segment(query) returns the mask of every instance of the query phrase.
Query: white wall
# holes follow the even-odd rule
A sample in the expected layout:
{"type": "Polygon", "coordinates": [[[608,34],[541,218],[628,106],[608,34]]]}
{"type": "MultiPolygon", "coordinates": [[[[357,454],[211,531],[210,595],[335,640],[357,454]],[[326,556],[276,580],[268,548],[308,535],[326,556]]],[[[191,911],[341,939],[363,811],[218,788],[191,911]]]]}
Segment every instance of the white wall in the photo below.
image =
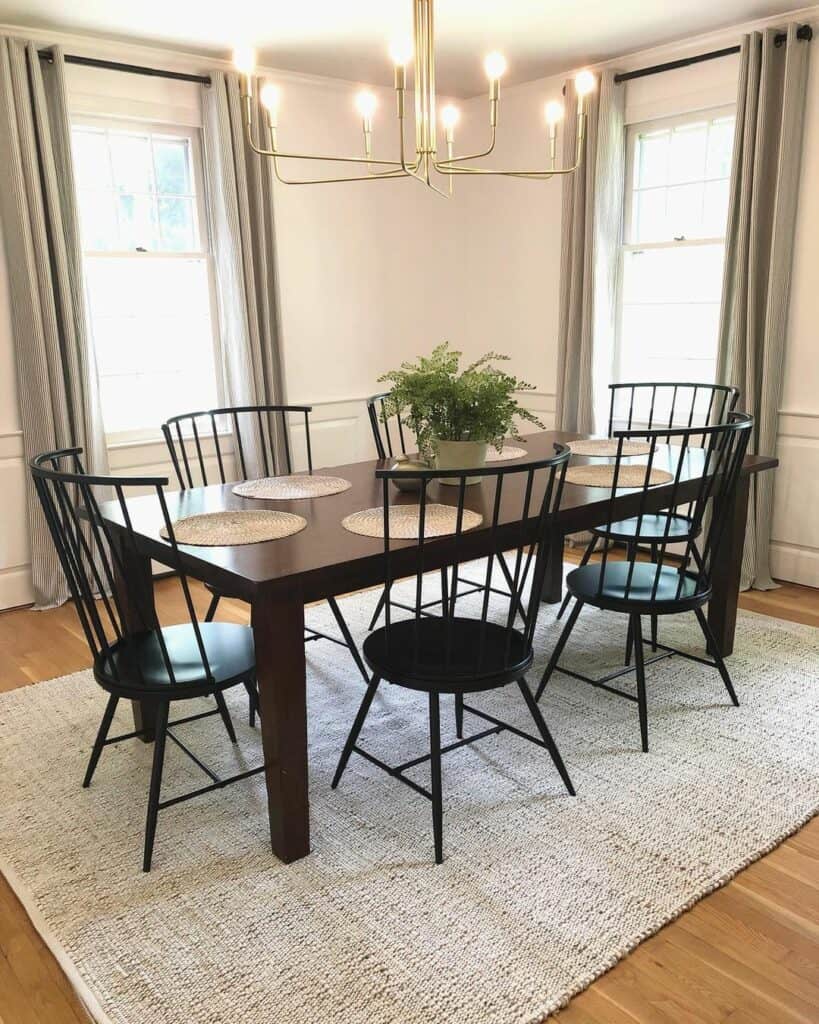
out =
{"type": "MultiPolygon", "coordinates": [[[[317,466],[369,457],[371,444],[362,402],[380,374],[447,337],[471,357],[492,348],[512,355],[511,369],[537,389],[527,402],[549,425],[554,419],[561,207],[560,184],[498,179],[460,179],[449,203],[409,181],[276,189],[276,217],[286,385],[290,401],[314,403],[314,446],[317,466]]],[[[779,443],[773,554],[775,575],[819,587],[819,521],[811,511],[819,505],[819,354],[814,338],[819,309],[816,267],[819,256],[819,192],[809,185],[819,177],[819,58],[814,55],[810,81],[785,380],[779,443]]],[[[0,601],[2,608],[30,600],[23,486],[25,477],[15,390],[9,306],[4,261],[0,250],[0,601]]],[[[320,151],[357,152],[360,145],[351,84],[287,74],[283,79],[280,143],[320,151]]],[[[197,86],[74,67],[70,69],[71,105],[78,110],[199,124],[197,86]]],[[[731,58],[635,81],[627,86],[627,116],[631,122],[734,101],[737,61],[731,58]]],[[[497,160],[502,164],[544,162],[547,151],[541,104],[561,91],[563,76],[503,90],[497,160]]],[[[117,471],[168,471],[162,444],[123,445],[111,452],[112,467],[117,471]]],[[[643,66],[736,42],[738,30],[625,58],[620,68],[643,66]]],[[[481,97],[464,103],[457,148],[480,148],[486,136],[487,102],[481,97]]],[[[117,45],[71,41],[70,51],[169,66],[172,57],[117,45]]],[[[394,153],[392,90],[381,90],[375,129],[375,155],[394,153]]],[[[180,68],[201,71],[201,65],[179,58],[180,68]]]]}

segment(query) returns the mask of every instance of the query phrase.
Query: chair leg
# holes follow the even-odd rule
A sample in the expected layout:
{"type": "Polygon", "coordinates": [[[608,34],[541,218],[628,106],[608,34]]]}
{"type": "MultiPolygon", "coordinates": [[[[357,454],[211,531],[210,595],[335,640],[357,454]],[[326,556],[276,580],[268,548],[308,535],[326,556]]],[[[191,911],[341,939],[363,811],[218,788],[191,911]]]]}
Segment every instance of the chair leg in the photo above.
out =
{"type": "Polygon", "coordinates": [[[335,789],[340,781],[357,740],[380,682],[380,676],[374,675],[363,697],[357,714],[350,732],[346,741],[331,784],[331,788],[335,789]]]}
{"type": "Polygon", "coordinates": [[[641,620],[639,614],[631,614],[632,631],[634,638],[634,648],[638,698],[638,705],[642,752],[648,752],[648,737],[647,704],[645,681],[644,653],[641,620]]]}
{"type": "Polygon", "coordinates": [[[237,744],[237,739],[230,715],[222,692],[217,690],[213,694],[221,717],[231,742],[237,744]]]}
{"type": "Polygon", "coordinates": [[[248,721],[251,728],[255,727],[256,716],[259,711],[259,705],[258,694],[255,681],[251,680],[246,680],[244,685],[248,695],[249,705],[249,710],[248,721]]]}
{"type": "Polygon", "coordinates": [[[440,719],[440,708],[439,695],[435,693],[429,693],[429,709],[431,790],[432,802],[432,811],[435,857],[436,864],[441,864],[443,859],[442,840],[443,823],[442,812],[442,783],[441,760],[440,719]]]}
{"type": "Polygon", "coordinates": [[[107,703],[92,750],[82,785],[84,789],[88,788],[91,782],[117,707],[119,698],[111,693],[107,703]]]}
{"type": "Polygon", "coordinates": [[[734,706],[740,705],[724,660],[720,652],[713,632],[701,608],[695,608],[695,612],[706,641],[707,647],[716,664],[730,698],[734,706]]]}
{"type": "MultiPolygon", "coordinates": [[[[587,564],[596,547],[597,537],[593,536],[584,552],[578,567],[581,568],[587,564]]],[[[567,592],[564,597],[556,617],[557,620],[561,619],[567,608],[571,599],[571,595],[567,592]]]]}
{"type": "Polygon", "coordinates": [[[150,871],[156,828],[163,767],[169,707],[169,701],[163,701],[158,704],[156,712],[153,764],[149,792],[144,846],[143,869],[144,873],[150,871]]]}
{"type": "Polygon", "coordinates": [[[578,599],[568,619],[561,635],[553,651],[552,655],[543,675],[535,697],[536,702],[540,700],[544,690],[558,662],[583,606],[583,602],[578,599]]]}
{"type": "Polygon", "coordinates": [[[630,666],[633,652],[633,629],[631,619],[629,616],[626,644],[624,666],[630,666]]]}
{"type": "Polygon", "coordinates": [[[370,678],[357,646],[351,634],[348,626],[339,608],[335,598],[332,597],[327,599],[329,606],[334,616],[345,643],[348,648],[353,659],[366,684],[369,684],[370,678]]]}
{"type": "Polygon", "coordinates": [[[372,632],[384,607],[386,599],[386,587],[382,591],[369,625],[368,630],[372,632]]]}
{"type": "Polygon", "coordinates": [[[459,739],[463,738],[463,727],[464,705],[463,693],[455,693],[455,709],[456,737],[459,739]]]}
{"type": "Polygon", "coordinates": [[[575,790],[562,758],[545,722],[545,721],[524,677],[520,677],[517,682],[529,710],[534,720],[542,739],[565,786],[570,795],[575,796],[575,790]]]}
{"type": "Polygon", "coordinates": [[[652,652],[656,653],[658,649],[658,617],[655,613],[650,616],[651,644],[652,652]]]}
{"type": "Polygon", "coordinates": [[[221,599],[221,595],[217,593],[214,593],[205,615],[204,622],[210,622],[214,619],[217,608],[221,599]]]}

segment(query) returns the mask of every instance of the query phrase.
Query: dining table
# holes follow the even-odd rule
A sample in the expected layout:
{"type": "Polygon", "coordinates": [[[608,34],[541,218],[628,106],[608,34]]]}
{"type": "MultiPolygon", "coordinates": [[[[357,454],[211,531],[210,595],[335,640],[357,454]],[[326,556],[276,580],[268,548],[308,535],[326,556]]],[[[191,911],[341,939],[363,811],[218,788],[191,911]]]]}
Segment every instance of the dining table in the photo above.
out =
{"type": "MultiPolygon", "coordinates": [[[[306,658],[304,641],[305,605],[385,583],[384,539],[350,533],[341,523],[352,512],[383,506],[383,482],[374,471],[394,465],[394,459],[364,461],[315,471],[350,481],[349,489],[328,496],[281,501],[244,498],[233,493],[234,484],[221,484],[164,493],[171,521],[204,513],[238,509],[277,508],[304,516],[308,525],[298,533],[268,542],[227,546],[178,546],[179,566],[189,576],[248,603],[254,637],[271,847],[281,862],[292,862],[310,853],[306,658]]],[[[124,596],[126,626],[138,631],[146,621],[155,621],[152,561],[171,566],[172,547],[160,534],[165,523],[159,501],[155,494],[130,498],[127,507],[133,529],[129,544],[118,501],[99,506],[118,551],[119,592],[124,596]]],[[[746,455],[728,514],[728,526],[712,568],[712,594],[707,617],[725,657],[733,651],[750,482],[756,473],[774,469],[778,463],[774,456],[746,455]]],[[[642,490],[619,489],[612,499],[610,488],[566,483],[548,537],[548,568],[540,599],[549,605],[561,602],[563,581],[563,551],[566,536],[598,527],[614,510],[621,519],[639,514],[642,490]]],[[[532,492],[531,518],[521,520],[522,496],[528,473],[517,473],[505,480],[497,536],[482,525],[456,539],[445,536],[424,543],[424,569],[436,570],[486,556],[508,540],[510,547],[535,540],[538,487],[532,492]]],[[[549,430],[525,436],[523,464],[551,457],[556,445],[589,436],[549,430]]],[[[674,500],[681,505],[695,497],[706,469],[703,450],[689,449],[674,500]]],[[[411,540],[391,540],[391,576],[414,574],[419,544],[411,540]]],[[[494,489],[485,481],[466,487],[466,507],[483,514],[483,524],[490,524],[494,489]]],[[[135,727],[150,742],[155,706],[145,700],[133,703],[135,727]]],[[[648,489],[644,512],[656,512],[668,507],[673,485],[667,482],[648,489]]],[[[457,504],[457,488],[434,482],[429,488],[428,501],[457,504]]],[[[676,468],[674,449],[658,445],[654,468],[676,468]]],[[[396,491],[391,501],[418,503],[418,493],[396,491]]],[[[572,464],[608,461],[572,455],[572,464]]]]}

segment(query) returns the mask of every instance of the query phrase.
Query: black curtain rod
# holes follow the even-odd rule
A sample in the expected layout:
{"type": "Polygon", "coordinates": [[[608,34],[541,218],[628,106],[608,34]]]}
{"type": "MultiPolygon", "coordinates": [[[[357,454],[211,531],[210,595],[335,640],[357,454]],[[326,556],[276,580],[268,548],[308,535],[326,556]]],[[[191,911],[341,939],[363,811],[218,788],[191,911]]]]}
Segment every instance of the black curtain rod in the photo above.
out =
{"type": "MultiPolygon", "coordinates": [[[[65,63],[118,71],[153,77],[192,82],[210,86],[211,82],[210,77],[148,67],[68,54],[64,56],[65,63]]],[[[49,62],[53,61],[52,50],[44,49],[37,52],[40,58],[49,62]]]]}
{"type": "MultiPolygon", "coordinates": [[[[615,82],[619,83],[689,66],[699,63],[735,54],[740,52],[739,45],[675,60],[669,62],[618,74],[614,78],[615,82]]],[[[812,39],[813,35],[812,28],[806,24],[799,27],[796,34],[798,39],[808,41],[812,39]]],[[[787,39],[787,33],[778,33],[774,41],[776,46],[783,46],[787,39]]]]}

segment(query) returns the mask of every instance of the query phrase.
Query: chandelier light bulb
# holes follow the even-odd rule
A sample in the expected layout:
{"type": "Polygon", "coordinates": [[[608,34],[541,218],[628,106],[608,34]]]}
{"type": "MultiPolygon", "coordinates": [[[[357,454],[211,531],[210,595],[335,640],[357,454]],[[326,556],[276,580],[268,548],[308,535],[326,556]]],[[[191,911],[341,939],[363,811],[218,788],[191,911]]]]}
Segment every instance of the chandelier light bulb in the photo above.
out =
{"type": "Polygon", "coordinates": [[[375,111],[377,104],[377,100],[375,94],[367,89],[358,93],[356,97],[356,106],[363,119],[369,121],[372,117],[375,111]]]}
{"type": "Polygon", "coordinates": [[[490,80],[497,80],[504,74],[507,68],[507,63],[505,57],[498,52],[492,52],[485,58],[484,65],[485,72],[490,80]]]}
{"type": "Polygon", "coordinates": [[[399,66],[405,66],[412,60],[413,54],[413,46],[411,41],[406,38],[399,38],[392,41],[389,47],[389,55],[394,65],[399,66]]]}
{"type": "Polygon", "coordinates": [[[556,100],[550,100],[545,105],[545,118],[549,127],[554,127],[563,119],[565,112],[564,104],[556,100]]]}
{"type": "Polygon", "coordinates": [[[268,111],[271,117],[275,117],[278,111],[280,100],[280,91],[278,87],[271,82],[266,82],[262,87],[259,98],[262,104],[268,111]]]}
{"type": "Polygon", "coordinates": [[[582,70],[575,76],[575,86],[578,96],[583,97],[595,90],[596,82],[595,76],[589,70],[582,70]]]}
{"type": "Polygon", "coordinates": [[[459,109],[452,105],[446,105],[441,112],[441,118],[443,126],[448,130],[453,129],[459,120],[460,114],[459,109]]]}
{"type": "Polygon", "coordinates": [[[238,71],[248,78],[253,73],[256,63],[256,57],[254,49],[248,46],[239,46],[234,50],[233,59],[234,64],[238,71]]]}

